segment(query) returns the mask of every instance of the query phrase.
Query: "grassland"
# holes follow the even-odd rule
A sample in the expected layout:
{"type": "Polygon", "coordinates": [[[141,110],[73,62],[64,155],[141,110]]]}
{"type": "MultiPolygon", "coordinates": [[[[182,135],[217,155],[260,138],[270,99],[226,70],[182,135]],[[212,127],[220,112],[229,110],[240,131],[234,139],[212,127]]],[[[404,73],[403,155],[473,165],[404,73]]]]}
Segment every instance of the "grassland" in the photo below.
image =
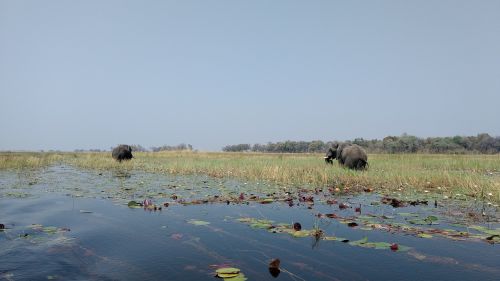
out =
{"type": "Polygon", "coordinates": [[[500,155],[440,155],[418,154],[379,154],[369,155],[369,169],[365,171],[353,171],[334,165],[325,165],[321,154],[276,154],[254,153],[215,153],[193,152],[162,152],[158,153],[135,153],[132,161],[118,163],[111,158],[110,153],[0,153],[0,169],[31,169],[59,163],[66,163],[80,168],[101,170],[120,169],[139,170],[156,173],[185,174],[205,174],[219,178],[228,177],[251,181],[268,181],[288,186],[312,188],[319,187],[331,187],[356,191],[368,188],[378,191],[401,191],[438,193],[454,195],[463,194],[475,197],[487,198],[488,201],[500,202],[500,155]]]}

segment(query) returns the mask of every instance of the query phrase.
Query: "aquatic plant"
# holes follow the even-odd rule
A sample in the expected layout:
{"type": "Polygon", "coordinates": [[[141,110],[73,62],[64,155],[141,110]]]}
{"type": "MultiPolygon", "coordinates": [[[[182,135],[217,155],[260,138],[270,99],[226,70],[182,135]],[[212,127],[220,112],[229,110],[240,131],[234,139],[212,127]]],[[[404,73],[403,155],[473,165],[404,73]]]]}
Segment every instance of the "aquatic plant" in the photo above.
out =
{"type": "Polygon", "coordinates": [[[108,153],[17,153],[0,153],[0,169],[41,167],[60,162],[86,169],[128,171],[138,170],[156,173],[179,174],[205,174],[215,178],[234,178],[247,181],[263,181],[278,184],[284,187],[292,187],[312,189],[319,187],[342,191],[362,191],[412,193],[435,193],[452,197],[456,194],[465,194],[472,197],[490,202],[500,202],[500,155],[458,155],[414,154],[377,154],[369,155],[370,168],[365,171],[352,171],[336,165],[325,165],[321,154],[282,154],[260,153],[219,153],[215,152],[169,151],[167,152],[137,152],[134,161],[119,164],[113,160],[108,153]]]}

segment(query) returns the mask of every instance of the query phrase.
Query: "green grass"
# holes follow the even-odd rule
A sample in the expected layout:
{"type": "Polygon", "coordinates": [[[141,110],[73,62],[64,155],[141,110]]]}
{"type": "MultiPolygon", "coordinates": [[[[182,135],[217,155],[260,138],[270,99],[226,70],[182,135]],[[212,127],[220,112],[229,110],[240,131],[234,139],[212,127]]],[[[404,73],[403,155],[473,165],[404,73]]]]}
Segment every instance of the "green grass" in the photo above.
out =
{"type": "Polygon", "coordinates": [[[365,171],[353,171],[340,167],[337,163],[326,165],[321,154],[276,154],[254,153],[213,153],[191,152],[162,152],[160,153],[134,153],[134,160],[120,163],[113,160],[109,153],[0,153],[0,169],[16,168],[16,169],[41,167],[61,162],[85,169],[107,170],[120,168],[158,173],[183,174],[205,174],[219,178],[228,177],[251,181],[268,181],[288,186],[312,188],[317,187],[338,187],[342,189],[359,190],[372,187],[375,191],[395,191],[443,193],[453,195],[457,193],[478,197],[485,197],[492,201],[500,202],[500,155],[451,155],[417,154],[379,154],[369,155],[369,169],[365,171]]]}

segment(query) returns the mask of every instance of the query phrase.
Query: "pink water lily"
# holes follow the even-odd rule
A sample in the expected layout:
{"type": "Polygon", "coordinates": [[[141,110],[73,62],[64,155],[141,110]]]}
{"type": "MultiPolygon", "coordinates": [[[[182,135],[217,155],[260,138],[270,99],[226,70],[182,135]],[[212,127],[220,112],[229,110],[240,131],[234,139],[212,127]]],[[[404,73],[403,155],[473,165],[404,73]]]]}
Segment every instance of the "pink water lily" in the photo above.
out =
{"type": "Polygon", "coordinates": [[[153,205],[152,200],[150,199],[145,199],[143,202],[143,206],[146,207],[147,207],[151,205],[153,205]]]}

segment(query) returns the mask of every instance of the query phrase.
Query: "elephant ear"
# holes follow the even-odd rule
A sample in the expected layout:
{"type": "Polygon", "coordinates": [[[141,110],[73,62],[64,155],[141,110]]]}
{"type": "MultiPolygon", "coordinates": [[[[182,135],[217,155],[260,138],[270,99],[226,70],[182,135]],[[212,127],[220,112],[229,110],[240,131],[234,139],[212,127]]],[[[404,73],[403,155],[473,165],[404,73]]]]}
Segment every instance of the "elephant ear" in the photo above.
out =
{"type": "Polygon", "coordinates": [[[342,156],[342,154],[343,150],[349,146],[349,144],[345,143],[343,143],[339,145],[338,146],[336,153],[336,157],[337,155],[336,159],[340,159],[342,156]]]}
{"type": "Polygon", "coordinates": [[[326,154],[326,157],[324,158],[336,158],[336,150],[332,149],[334,148],[329,148],[326,154]]]}

